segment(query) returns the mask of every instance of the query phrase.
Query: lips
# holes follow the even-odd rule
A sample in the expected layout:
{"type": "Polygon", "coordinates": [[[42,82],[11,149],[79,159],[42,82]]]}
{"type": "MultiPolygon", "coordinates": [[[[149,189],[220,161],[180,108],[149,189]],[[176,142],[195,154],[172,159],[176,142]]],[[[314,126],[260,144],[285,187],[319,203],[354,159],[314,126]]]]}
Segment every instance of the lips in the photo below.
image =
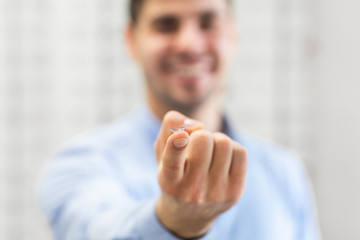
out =
{"type": "Polygon", "coordinates": [[[207,66],[203,66],[202,64],[197,64],[195,65],[185,66],[181,65],[177,65],[173,67],[171,72],[176,75],[180,77],[189,78],[195,78],[200,77],[207,73],[208,73],[209,69],[207,66]]]}

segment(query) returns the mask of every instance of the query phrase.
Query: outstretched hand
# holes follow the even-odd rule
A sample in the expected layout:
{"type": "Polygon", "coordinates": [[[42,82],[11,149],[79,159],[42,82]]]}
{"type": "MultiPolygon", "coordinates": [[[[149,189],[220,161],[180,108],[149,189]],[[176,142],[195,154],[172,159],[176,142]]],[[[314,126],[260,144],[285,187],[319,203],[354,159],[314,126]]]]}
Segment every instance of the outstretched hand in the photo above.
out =
{"type": "Polygon", "coordinates": [[[155,150],[158,163],[158,180],[163,193],[157,202],[156,213],[161,223],[170,231],[181,238],[188,238],[200,236],[208,232],[212,224],[219,215],[233,206],[240,198],[245,188],[247,161],[246,149],[222,133],[214,133],[204,130],[201,123],[187,118],[178,112],[170,111],[164,117],[161,129],[155,144],[155,150]],[[186,130],[172,133],[169,129],[182,127],[186,130]]]}

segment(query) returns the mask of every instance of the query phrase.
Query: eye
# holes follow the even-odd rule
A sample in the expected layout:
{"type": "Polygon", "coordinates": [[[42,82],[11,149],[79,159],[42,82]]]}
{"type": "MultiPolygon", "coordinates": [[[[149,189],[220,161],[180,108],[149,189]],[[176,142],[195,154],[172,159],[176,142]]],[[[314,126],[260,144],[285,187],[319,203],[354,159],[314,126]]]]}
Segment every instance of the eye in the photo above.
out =
{"type": "Polygon", "coordinates": [[[165,33],[170,33],[178,31],[179,23],[178,19],[172,16],[163,16],[165,17],[161,17],[155,20],[153,25],[158,32],[165,33]]]}
{"type": "Polygon", "coordinates": [[[216,24],[216,19],[214,14],[210,12],[203,14],[200,18],[200,28],[203,30],[210,30],[214,28],[216,24]]]}

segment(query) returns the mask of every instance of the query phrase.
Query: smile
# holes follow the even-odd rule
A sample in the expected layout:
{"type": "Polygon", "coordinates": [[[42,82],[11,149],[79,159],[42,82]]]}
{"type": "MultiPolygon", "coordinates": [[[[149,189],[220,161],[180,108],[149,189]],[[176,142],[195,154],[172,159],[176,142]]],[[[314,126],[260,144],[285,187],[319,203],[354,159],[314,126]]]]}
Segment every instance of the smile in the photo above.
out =
{"type": "Polygon", "coordinates": [[[209,67],[204,66],[201,64],[202,65],[184,66],[176,66],[172,69],[172,73],[180,76],[187,77],[197,77],[203,75],[203,74],[208,72],[209,67]]]}

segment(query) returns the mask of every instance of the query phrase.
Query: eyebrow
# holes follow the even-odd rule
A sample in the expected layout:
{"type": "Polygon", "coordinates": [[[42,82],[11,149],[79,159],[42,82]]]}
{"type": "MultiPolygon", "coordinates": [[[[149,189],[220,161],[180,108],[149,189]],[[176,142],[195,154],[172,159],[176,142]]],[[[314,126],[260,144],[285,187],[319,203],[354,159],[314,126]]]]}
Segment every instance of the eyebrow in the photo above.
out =
{"type": "Polygon", "coordinates": [[[174,20],[178,19],[178,16],[174,14],[164,14],[166,15],[162,15],[155,18],[152,22],[153,25],[155,25],[161,22],[170,20],[174,20]]]}
{"type": "Polygon", "coordinates": [[[214,12],[216,11],[211,10],[207,10],[203,12],[199,15],[202,17],[215,17],[218,15],[214,12]]]}

